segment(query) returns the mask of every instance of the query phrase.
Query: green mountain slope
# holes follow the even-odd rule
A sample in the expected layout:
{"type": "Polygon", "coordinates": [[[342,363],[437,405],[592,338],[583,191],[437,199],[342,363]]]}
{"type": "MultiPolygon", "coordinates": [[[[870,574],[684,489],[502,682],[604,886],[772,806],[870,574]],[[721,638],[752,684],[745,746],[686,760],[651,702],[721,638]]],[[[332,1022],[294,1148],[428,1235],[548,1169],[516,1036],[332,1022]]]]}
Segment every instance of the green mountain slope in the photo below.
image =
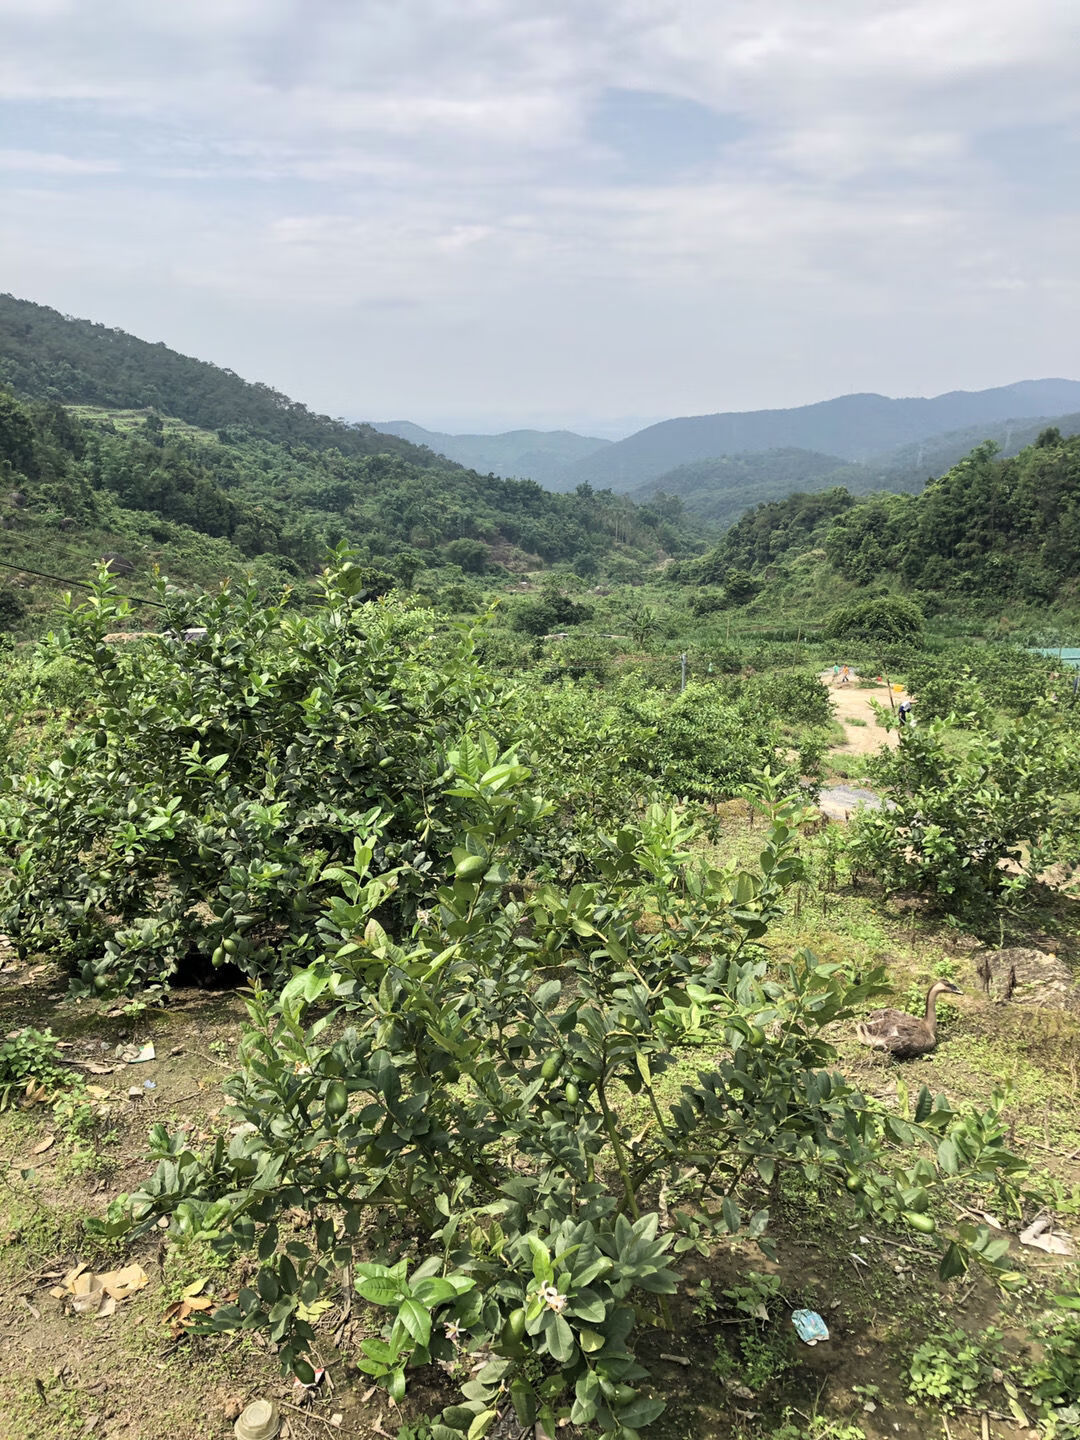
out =
{"type": "Polygon", "coordinates": [[[77,581],[106,550],[123,555],[137,583],[156,565],[184,583],[201,584],[249,570],[267,583],[314,573],[330,547],[344,540],[370,565],[433,594],[468,577],[565,561],[584,575],[606,575],[613,564],[638,570],[695,547],[675,505],[641,506],[608,492],[554,495],[535,483],[477,474],[396,437],[331,421],[223,371],[84,321],[66,320],[55,312],[13,301],[0,307],[0,370],[18,381],[22,398],[0,387],[0,559],[23,573],[7,571],[8,613],[45,607],[56,587],[25,572],[42,569],[77,581]]]}
{"type": "Polygon", "coordinates": [[[483,473],[492,473],[507,478],[529,478],[553,490],[570,489],[575,482],[567,478],[568,469],[573,463],[599,451],[612,442],[567,431],[543,431],[524,429],[496,434],[451,434],[430,431],[408,421],[378,423],[375,428],[382,433],[395,435],[483,473]]]}
{"type": "Polygon", "coordinates": [[[840,458],[797,448],[746,453],[697,461],[676,468],[629,493],[641,503],[665,495],[679,496],[687,512],[722,526],[733,524],[748,508],[800,492],[841,485],[854,495],[876,492],[915,493],[921,490],[929,477],[942,474],[983,442],[993,442],[1004,456],[1015,455],[1032,443],[1043,430],[1053,425],[1066,435],[1080,432],[1080,413],[985,424],[932,437],[874,456],[863,464],[848,463],[840,458]]]}
{"type": "Polygon", "coordinates": [[[840,483],[854,491],[882,488],[868,468],[846,464],[840,457],[794,448],[702,459],[676,468],[630,493],[631,497],[641,502],[660,496],[678,496],[687,511],[720,526],[732,525],[748,508],[802,490],[840,483]]]}
{"type": "Polygon", "coordinates": [[[743,516],[706,557],[673,567],[675,577],[706,585],[723,585],[730,574],[749,571],[780,585],[799,557],[820,559],[810,587],[826,598],[836,581],[857,585],[894,584],[913,592],[929,609],[956,606],[987,610],[1009,601],[1035,605],[1073,605],[1080,587],[1080,435],[1065,437],[1051,426],[1015,457],[999,457],[991,444],[980,446],[918,494],[875,494],[857,499],[841,488],[764,504],[743,516]]]}
{"type": "Polygon", "coordinates": [[[369,425],[352,425],[317,414],[266,385],[247,382],[233,372],[91,321],[65,316],[48,307],[0,293],[0,383],[27,399],[119,409],[152,409],[212,432],[225,427],[241,427],[263,439],[308,446],[317,450],[333,447],[348,455],[399,454],[418,464],[437,463],[435,457],[397,438],[383,436],[369,425]]]}
{"type": "Polygon", "coordinates": [[[683,464],[722,456],[794,448],[842,457],[844,461],[861,463],[900,447],[969,427],[980,429],[1005,421],[1065,414],[1080,409],[1080,382],[1052,379],[1028,381],[978,392],[954,392],[930,398],[895,399],[873,394],[848,395],[804,407],[686,417],[661,422],[608,446],[574,465],[567,479],[631,491],[683,464]]]}

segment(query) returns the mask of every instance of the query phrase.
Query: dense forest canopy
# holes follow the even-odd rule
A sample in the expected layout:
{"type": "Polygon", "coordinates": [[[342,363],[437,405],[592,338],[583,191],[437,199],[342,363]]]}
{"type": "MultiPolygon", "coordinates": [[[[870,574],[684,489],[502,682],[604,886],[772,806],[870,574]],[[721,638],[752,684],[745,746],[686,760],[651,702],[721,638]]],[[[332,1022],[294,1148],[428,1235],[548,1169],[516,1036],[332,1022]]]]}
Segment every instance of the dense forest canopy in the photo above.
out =
{"type": "Polygon", "coordinates": [[[965,602],[975,599],[991,604],[1007,599],[1040,602],[1066,599],[1080,572],[1080,437],[1064,437],[1052,426],[1017,457],[1000,459],[992,442],[981,446],[917,495],[874,495],[858,499],[839,487],[814,495],[798,495],[760,506],[746,514],[706,557],[677,566],[674,575],[701,584],[722,584],[729,572],[760,571],[820,547],[837,576],[863,586],[889,577],[942,603],[950,597],[965,602]]]}
{"type": "Polygon", "coordinates": [[[152,344],[115,328],[64,315],[53,309],[0,293],[0,384],[29,399],[121,409],[152,409],[207,430],[239,426],[262,438],[319,449],[334,448],[350,456],[397,453],[419,464],[446,464],[429,452],[396,437],[382,435],[368,425],[353,425],[316,414],[265,384],[247,382],[230,370],[174,352],[162,343],[152,344]]]}

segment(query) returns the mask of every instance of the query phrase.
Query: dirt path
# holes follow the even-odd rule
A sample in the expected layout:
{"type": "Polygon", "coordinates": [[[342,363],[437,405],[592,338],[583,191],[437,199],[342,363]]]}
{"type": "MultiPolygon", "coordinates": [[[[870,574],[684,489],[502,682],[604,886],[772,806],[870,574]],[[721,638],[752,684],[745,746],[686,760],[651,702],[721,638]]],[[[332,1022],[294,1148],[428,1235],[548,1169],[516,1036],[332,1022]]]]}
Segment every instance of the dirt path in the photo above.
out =
{"type": "MultiPolygon", "coordinates": [[[[829,669],[821,673],[821,681],[828,687],[835,709],[835,717],[843,726],[846,738],[844,743],[833,748],[833,754],[865,755],[875,752],[883,745],[895,748],[899,745],[898,731],[886,731],[880,728],[871,705],[872,699],[887,706],[889,691],[883,683],[870,689],[859,688],[860,677],[852,671],[851,684],[834,683],[833,672],[829,669]],[[852,725],[852,720],[866,723],[852,725]]],[[[893,696],[897,704],[908,698],[906,689],[893,696]]]]}

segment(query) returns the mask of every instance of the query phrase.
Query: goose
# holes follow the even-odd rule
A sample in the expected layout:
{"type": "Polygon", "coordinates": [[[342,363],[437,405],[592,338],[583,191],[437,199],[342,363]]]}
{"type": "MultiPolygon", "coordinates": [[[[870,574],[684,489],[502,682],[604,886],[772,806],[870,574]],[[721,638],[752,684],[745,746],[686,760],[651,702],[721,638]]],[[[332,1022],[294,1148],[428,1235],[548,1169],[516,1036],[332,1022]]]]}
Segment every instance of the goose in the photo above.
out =
{"type": "Polygon", "coordinates": [[[963,994],[961,990],[949,981],[940,979],[932,984],[927,994],[925,1016],[921,1019],[908,1013],[893,1009],[885,1009],[873,1012],[856,1025],[856,1035],[865,1044],[886,1051],[899,1059],[906,1059],[934,1051],[937,1042],[936,1027],[936,1001],[942,993],[963,994]]]}

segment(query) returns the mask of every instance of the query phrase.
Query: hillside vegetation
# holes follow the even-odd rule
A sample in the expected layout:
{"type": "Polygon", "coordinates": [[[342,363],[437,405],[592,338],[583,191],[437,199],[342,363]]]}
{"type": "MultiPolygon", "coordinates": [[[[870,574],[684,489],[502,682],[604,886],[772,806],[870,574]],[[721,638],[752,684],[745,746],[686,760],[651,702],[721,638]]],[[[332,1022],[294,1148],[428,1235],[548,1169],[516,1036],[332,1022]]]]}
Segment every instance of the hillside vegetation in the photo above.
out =
{"type": "Polygon", "coordinates": [[[908,588],[930,610],[986,611],[1004,602],[1072,604],[1080,568],[1080,436],[1064,437],[1052,426],[1016,457],[999,458],[992,443],[980,447],[916,495],[873,495],[858,499],[841,487],[761,505],[742,517],[706,557],[674,568],[673,575],[704,585],[722,585],[730,572],[753,572],[779,586],[799,556],[817,553],[813,577],[802,567],[803,584],[817,591],[820,605],[846,585],[865,586],[883,582],[908,588]]]}
{"type": "Polygon", "coordinates": [[[571,474],[576,480],[631,491],[681,465],[696,461],[778,449],[804,449],[863,464],[896,449],[968,428],[1075,412],[1080,408],[1080,383],[1069,380],[1028,381],[979,392],[955,392],[931,398],[894,399],[874,394],[849,395],[793,409],[740,412],[678,418],[652,425],[574,464],[571,474]]]}
{"type": "Polygon", "coordinates": [[[605,447],[609,441],[568,431],[543,431],[524,429],[494,434],[451,434],[430,431],[408,421],[380,423],[375,427],[382,433],[396,435],[483,473],[491,472],[509,478],[529,478],[552,490],[572,489],[577,482],[569,473],[573,463],[605,447]]]}
{"type": "Polygon", "coordinates": [[[7,294],[0,294],[0,383],[22,397],[42,401],[99,406],[108,409],[150,409],[208,431],[243,429],[265,440],[300,445],[317,450],[333,448],[350,457],[395,453],[422,465],[438,463],[435,456],[396,437],[385,437],[368,425],[349,424],[318,415],[265,384],[248,382],[226,368],[179,354],[161,343],[153,344],[115,328],[70,316],[7,294]]]}
{"type": "MultiPolygon", "coordinates": [[[[157,346],[34,306],[6,301],[0,306],[0,372],[30,400],[0,389],[0,560],[79,580],[103,554],[116,553],[122,573],[143,574],[159,564],[178,582],[202,584],[247,569],[269,584],[313,574],[331,548],[345,539],[363,561],[386,572],[380,583],[447,585],[475,576],[564,562],[585,575],[606,574],[621,565],[640,568],[692,547],[689,531],[678,524],[678,507],[639,506],[610,492],[553,494],[534,483],[476,474],[402,440],[319,417],[267,389],[157,346]]],[[[53,583],[25,574],[0,582],[0,625],[16,622],[55,591],[53,583]]]]}

